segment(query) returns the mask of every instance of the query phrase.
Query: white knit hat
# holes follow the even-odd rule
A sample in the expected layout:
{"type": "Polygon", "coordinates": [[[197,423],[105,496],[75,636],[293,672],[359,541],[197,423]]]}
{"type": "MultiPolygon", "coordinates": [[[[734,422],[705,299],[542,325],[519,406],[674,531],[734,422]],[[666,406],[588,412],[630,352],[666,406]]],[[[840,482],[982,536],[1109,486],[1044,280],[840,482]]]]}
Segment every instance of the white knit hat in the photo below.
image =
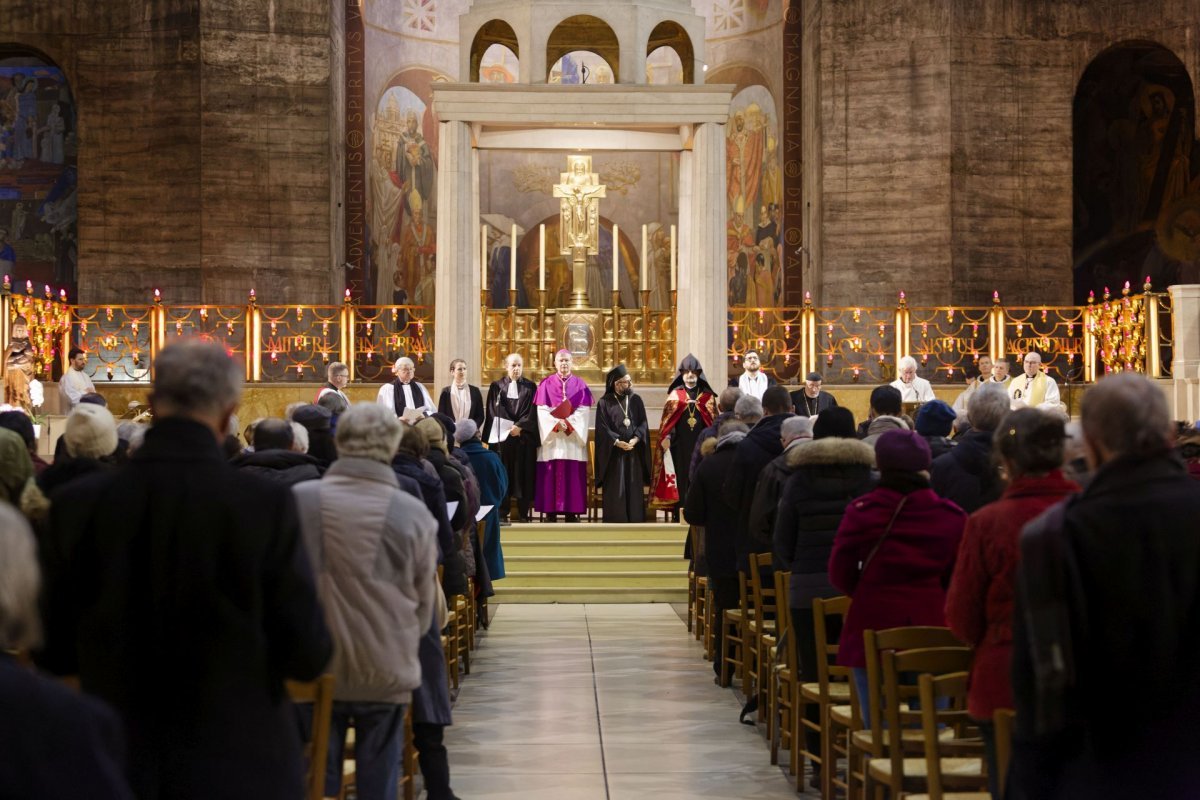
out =
{"type": "Polygon", "coordinates": [[[64,435],[68,454],[76,458],[98,458],[112,454],[116,450],[118,443],[115,420],[106,407],[88,403],[81,403],[72,410],[66,421],[64,435]]]}

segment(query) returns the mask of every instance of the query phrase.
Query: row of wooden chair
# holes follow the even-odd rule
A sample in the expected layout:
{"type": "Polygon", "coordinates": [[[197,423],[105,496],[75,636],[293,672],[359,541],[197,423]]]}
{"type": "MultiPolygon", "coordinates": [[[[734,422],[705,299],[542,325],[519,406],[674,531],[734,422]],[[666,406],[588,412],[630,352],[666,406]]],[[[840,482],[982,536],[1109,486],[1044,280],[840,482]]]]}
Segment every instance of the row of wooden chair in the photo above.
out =
{"type": "MultiPolygon", "coordinates": [[[[840,795],[849,800],[873,797],[981,800],[988,797],[982,738],[966,711],[967,680],[972,654],[947,628],[919,627],[865,632],[864,642],[867,659],[867,706],[870,725],[864,725],[851,669],[836,664],[838,644],[829,642],[830,631],[847,616],[851,602],[847,597],[814,600],[813,617],[817,656],[817,682],[801,682],[793,644],[787,640],[793,630],[787,599],[788,572],[776,572],[770,586],[759,577],[771,568],[770,554],[751,556],[750,575],[741,577],[738,608],[728,610],[716,621],[704,576],[689,575],[689,631],[704,644],[705,658],[720,658],[720,684],[727,687],[736,679],[746,700],[757,697],[772,764],[778,763],[781,749],[786,752],[797,792],[803,789],[806,760],[821,775],[821,796],[832,800],[840,795]],[[718,624],[723,632],[721,653],[712,652],[712,632],[718,624]],[[808,748],[805,732],[817,732],[821,743],[816,753],[808,748]],[[807,710],[816,707],[818,722],[809,721],[807,710]]],[[[1000,780],[1006,773],[1013,718],[1011,711],[1002,710],[994,718],[1000,780]]]]}

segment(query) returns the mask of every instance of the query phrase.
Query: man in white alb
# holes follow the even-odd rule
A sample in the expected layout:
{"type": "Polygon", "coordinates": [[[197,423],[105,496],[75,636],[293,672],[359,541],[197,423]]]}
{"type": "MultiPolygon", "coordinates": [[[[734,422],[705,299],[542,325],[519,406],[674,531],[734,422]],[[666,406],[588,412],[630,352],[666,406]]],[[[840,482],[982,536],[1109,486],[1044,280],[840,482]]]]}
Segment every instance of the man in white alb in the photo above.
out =
{"type": "Polygon", "coordinates": [[[747,350],[743,357],[744,373],[735,380],[731,380],[730,385],[739,387],[744,395],[750,395],[760,400],[768,387],[775,385],[776,381],[761,370],[761,361],[758,352],[754,350],[747,350]]]}
{"type": "Polygon", "coordinates": [[[1008,360],[998,360],[993,364],[991,381],[1003,385],[1007,391],[1011,381],[1010,366],[1008,360]]]}
{"type": "Polygon", "coordinates": [[[890,384],[900,392],[902,403],[927,402],[936,399],[929,381],[917,376],[917,361],[911,356],[904,356],[897,362],[898,378],[890,384]]]}
{"type": "Polygon", "coordinates": [[[83,371],[87,362],[87,353],[78,347],[71,347],[68,356],[68,368],[64,373],[58,384],[62,407],[61,412],[66,414],[77,405],[83,395],[95,392],[95,387],[89,376],[83,371]]]}
{"type": "Polygon", "coordinates": [[[1034,350],[1025,355],[1023,362],[1024,374],[1012,379],[1008,388],[1012,409],[1032,407],[1042,410],[1060,411],[1062,409],[1059,390],[1054,379],[1050,378],[1041,368],[1042,362],[1040,354],[1034,350]]]}
{"type": "Polygon", "coordinates": [[[393,371],[397,375],[395,380],[380,387],[376,400],[379,404],[393,409],[398,417],[410,421],[434,414],[436,410],[428,392],[420,383],[414,380],[415,372],[415,364],[410,358],[402,357],[395,362],[393,371]]]}

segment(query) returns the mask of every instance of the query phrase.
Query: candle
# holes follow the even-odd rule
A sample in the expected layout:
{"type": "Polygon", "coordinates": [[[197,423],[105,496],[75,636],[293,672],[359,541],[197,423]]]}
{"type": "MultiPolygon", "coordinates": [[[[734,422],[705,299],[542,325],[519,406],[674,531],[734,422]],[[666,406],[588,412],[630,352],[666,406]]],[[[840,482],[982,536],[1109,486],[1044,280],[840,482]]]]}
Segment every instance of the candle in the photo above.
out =
{"type": "Polygon", "coordinates": [[[517,227],[515,223],[511,227],[510,265],[510,289],[515,290],[516,286],[517,254],[517,227]]]}
{"type": "Polygon", "coordinates": [[[612,292],[619,292],[619,225],[613,224],[612,241],[613,259],[612,264],[612,292]]]}
{"type": "Polygon", "coordinates": [[[640,291],[647,291],[647,271],[648,261],[647,257],[648,247],[648,226],[643,223],[642,230],[642,237],[641,260],[640,291]]]}
{"type": "Polygon", "coordinates": [[[670,290],[675,292],[677,285],[677,256],[676,233],[676,225],[672,223],[670,231],[671,232],[670,241],[670,290]]]}
{"type": "Polygon", "coordinates": [[[546,241],[545,234],[545,224],[539,224],[539,240],[540,244],[539,251],[539,291],[545,291],[545,245],[546,241]]]}

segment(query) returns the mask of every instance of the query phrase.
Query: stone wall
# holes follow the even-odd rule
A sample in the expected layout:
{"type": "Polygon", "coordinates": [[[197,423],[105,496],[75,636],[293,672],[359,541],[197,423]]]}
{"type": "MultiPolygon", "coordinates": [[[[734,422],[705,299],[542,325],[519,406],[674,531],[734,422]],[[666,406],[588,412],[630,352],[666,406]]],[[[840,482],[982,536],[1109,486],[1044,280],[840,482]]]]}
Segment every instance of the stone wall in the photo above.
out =
{"type": "Polygon", "coordinates": [[[71,78],[80,113],[79,191],[79,292],[82,303],[133,301],[159,287],[169,302],[242,302],[253,285],[264,299],[279,302],[328,302],[336,296],[335,254],[331,242],[330,6],[327,0],[133,0],[84,4],[58,0],[8,0],[0,6],[0,28],[7,44],[32,46],[58,62],[71,78]]]}
{"type": "Polygon", "coordinates": [[[1080,77],[1090,61],[1111,45],[1132,40],[1156,41],[1175,52],[1195,78],[1200,56],[1196,33],[1200,4],[1197,0],[1091,0],[970,0],[875,2],[871,0],[803,0],[806,16],[817,28],[805,31],[806,64],[815,65],[805,82],[821,115],[805,121],[807,202],[817,209],[807,230],[820,301],[829,305],[892,304],[901,288],[919,303],[987,304],[993,290],[999,290],[1007,303],[1070,303],[1072,292],[1072,103],[1080,77]]]}

